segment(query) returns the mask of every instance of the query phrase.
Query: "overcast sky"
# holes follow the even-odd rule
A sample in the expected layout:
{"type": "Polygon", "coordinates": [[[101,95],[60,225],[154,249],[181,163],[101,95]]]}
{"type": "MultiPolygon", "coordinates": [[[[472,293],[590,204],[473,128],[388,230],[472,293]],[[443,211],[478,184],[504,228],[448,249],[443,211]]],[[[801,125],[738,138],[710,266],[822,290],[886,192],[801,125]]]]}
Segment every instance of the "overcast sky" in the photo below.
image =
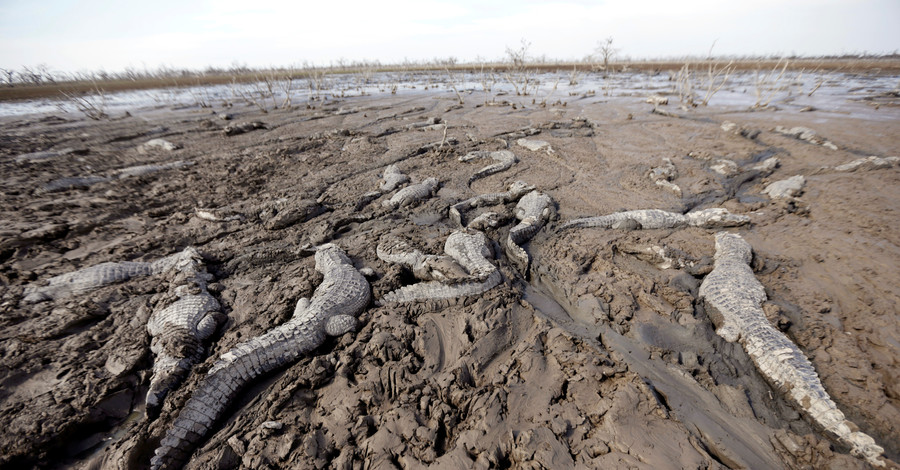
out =
{"type": "Polygon", "coordinates": [[[235,63],[253,67],[298,65],[306,61],[322,65],[339,60],[378,60],[383,63],[451,57],[463,60],[503,58],[506,46],[518,46],[522,38],[531,43],[530,55],[579,60],[592,52],[601,38],[612,37],[621,55],[636,58],[704,56],[715,40],[714,55],[887,53],[900,50],[900,0],[625,0],[548,2],[544,1],[392,0],[345,1],[185,0],[0,0],[0,68],[15,68],[44,64],[59,71],[170,67],[200,69],[210,65],[224,68],[235,63]]]}

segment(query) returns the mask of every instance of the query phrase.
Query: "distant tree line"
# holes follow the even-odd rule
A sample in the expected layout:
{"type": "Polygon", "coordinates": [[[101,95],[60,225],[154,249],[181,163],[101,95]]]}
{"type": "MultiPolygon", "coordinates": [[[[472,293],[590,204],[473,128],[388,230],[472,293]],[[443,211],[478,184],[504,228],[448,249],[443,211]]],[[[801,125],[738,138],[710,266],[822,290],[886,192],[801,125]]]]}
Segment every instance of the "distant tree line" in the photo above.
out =
{"type": "Polygon", "coordinates": [[[326,66],[312,64],[308,62],[287,67],[252,68],[236,62],[227,67],[208,66],[202,69],[178,68],[162,65],[154,69],[130,67],[120,71],[108,71],[104,70],[68,72],[54,71],[46,64],[23,66],[18,69],[0,67],[0,87],[53,85],[61,83],[81,82],[131,81],[170,79],[181,80],[217,76],[244,76],[267,72],[276,72],[300,78],[324,72],[328,73],[464,69],[475,70],[487,66],[517,70],[529,66],[561,66],[577,64],[585,64],[604,71],[609,70],[613,62],[638,64],[643,63],[673,62],[681,60],[732,60],[738,62],[747,62],[763,60],[831,60],[874,59],[881,60],[900,59],[900,52],[881,54],[860,53],[837,55],[805,56],[786,54],[704,57],[698,57],[635,59],[619,54],[620,49],[613,47],[613,38],[609,37],[599,42],[594,52],[578,60],[562,60],[549,57],[527,55],[530,43],[523,39],[519,48],[508,47],[504,58],[489,60],[479,57],[471,62],[463,62],[454,56],[415,60],[405,59],[399,63],[385,64],[377,60],[349,60],[342,57],[332,61],[326,66]]]}

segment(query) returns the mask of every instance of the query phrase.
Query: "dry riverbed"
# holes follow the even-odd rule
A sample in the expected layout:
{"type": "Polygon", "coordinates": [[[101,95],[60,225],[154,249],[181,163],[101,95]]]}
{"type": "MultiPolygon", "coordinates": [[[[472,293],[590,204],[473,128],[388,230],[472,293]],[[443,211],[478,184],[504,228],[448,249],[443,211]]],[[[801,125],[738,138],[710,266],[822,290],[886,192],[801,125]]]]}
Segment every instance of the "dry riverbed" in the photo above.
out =
{"type": "Polygon", "coordinates": [[[310,248],[332,241],[346,251],[357,268],[369,268],[373,302],[362,312],[358,331],[328,339],[314,353],[263,377],[243,392],[193,453],[187,468],[843,468],[866,468],[868,464],[822,433],[786,396],[765,381],[741,346],[718,337],[698,295],[698,285],[712,267],[716,228],[641,229],[634,226],[557,230],[566,221],[625,210],[658,209],[680,213],[718,207],[750,218],[749,225],[725,229],[742,235],[756,251],[751,267],[766,290],[765,314],[809,357],[831,397],[851,422],[881,445],[889,468],[900,456],[900,162],[885,157],[898,156],[900,110],[887,94],[829,96],[830,110],[775,109],[747,111],[746,107],[655,108],[641,96],[564,95],[543,106],[509,95],[489,106],[474,92],[459,106],[455,92],[412,90],[396,95],[365,96],[261,114],[248,107],[219,110],[147,110],[94,123],[70,113],[5,117],[0,124],[0,430],[0,467],[144,468],[177,415],[216,359],[237,344],[287,322],[299,297],[309,297],[320,283],[310,248]],[[147,328],[148,316],[167,302],[167,281],[154,274],[43,302],[24,303],[26,286],[103,262],[154,261],[190,246],[201,252],[223,317],[199,364],[165,399],[158,416],[144,412],[153,360],[147,328]],[[505,253],[516,201],[465,210],[464,223],[489,210],[498,214],[483,225],[503,282],[479,296],[398,304],[380,301],[386,293],[417,281],[407,269],[378,259],[375,248],[386,235],[396,236],[426,254],[443,254],[444,242],[456,227],[447,208],[479,194],[501,192],[521,180],[554,200],[547,224],[524,246],[531,258],[527,271],[505,253]],[[434,196],[396,209],[383,204],[397,191],[377,192],[383,172],[392,163],[415,184],[434,176],[440,183],[434,196]],[[458,159],[469,152],[510,150],[518,161],[504,170],[471,180],[492,158],[458,159]],[[884,159],[843,166],[871,155],[884,159]]]}

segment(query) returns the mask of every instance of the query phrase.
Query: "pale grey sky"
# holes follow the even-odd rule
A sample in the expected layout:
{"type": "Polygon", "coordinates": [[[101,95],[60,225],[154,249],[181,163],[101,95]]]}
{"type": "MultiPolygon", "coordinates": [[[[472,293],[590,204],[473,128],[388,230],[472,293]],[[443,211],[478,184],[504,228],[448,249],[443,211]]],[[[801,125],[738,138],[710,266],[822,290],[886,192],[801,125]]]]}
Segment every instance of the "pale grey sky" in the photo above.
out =
{"type": "Polygon", "coordinates": [[[161,65],[179,68],[227,67],[236,62],[253,67],[298,65],[305,61],[322,65],[338,60],[378,60],[385,63],[453,56],[461,60],[503,58],[506,46],[517,46],[523,38],[531,43],[530,55],[564,59],[580,59],[593,51],[599,40],[611,36],[621,55],[636,58],[704,56],[716,40],[714,54],[760,55],[783,54],[821,55],[864,52],[887,53],[900,49],[900,0],[646,0],[570,1],[393,0],[345,1],[185,0],[129,1],[113,0],[0,0],[0,68],[15,68],[45,64],[53,70],[121,70],[127,67],[154,69],[161,65]]]}

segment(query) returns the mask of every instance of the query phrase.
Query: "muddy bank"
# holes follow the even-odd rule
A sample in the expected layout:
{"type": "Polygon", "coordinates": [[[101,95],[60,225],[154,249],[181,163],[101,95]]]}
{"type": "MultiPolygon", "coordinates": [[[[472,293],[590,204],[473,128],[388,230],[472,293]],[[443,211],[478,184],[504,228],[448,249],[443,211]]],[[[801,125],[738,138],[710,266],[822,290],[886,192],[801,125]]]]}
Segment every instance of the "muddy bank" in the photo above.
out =
{"type": "MultiPolygon", "coordinates": [[[[635,466],[645,468],[864,468],[868,465],[813,425],[799,407],[766,382],[741,346],[719,337],[697,294],[700,282],[712,268],[715,229],[692,225],[652,230],[633,223],[558,231],[566,221],[627,210],[658,209],[679,213],[721,207],[751,223],[724,229],[741,234],[756,251],[752,268],[767,292],[766,316],[810,358],[827,391],[850,421],[884,447],[886,460],[900,459],[900,334],[894,306],[900,297],[900,237],[897,233],[900,169],[891,166],[847,172],[834,169],[864,156],[895,156],[898,109],[886,105],[875,112],[850,96],[834,98],[847,113],[698,108],[654,115],[642,97],[574,96],[543,108],[524,98],[506,97],[517,106],[486,106],[476,92],[458,107],[454,93],[416,91],[257,114],[247,108],[231,109],[231,122],[203,110],[157,110],[109,121],[89,122],[70,115],[5,118],[0,134],[2,175],[0,301],[0,461],[4,466],[142,468],[220,355],[290,319],[299,298],[312,296],[324,277],[314,268],[313,247],[330,242],[342,247],[356,268],[369,268],[373,302],[360,314],[358,331],[326,339],[312,354],[260,377],[242,391],[189,457],[188,468],[272,467],[279,468],[588,468],[635,466]],[[221,307],[222,323],[204,344],[204,356],[164,399],[158,412],[144,409],[154,361],[146,326],[152,313],[172,304],[177,275],[152,274],[37,303],[24,302],[26,287],[99,263],[151,262],[195,246],[211,278],[205,286],[221,307]],[[424,255],[445,256],[445,242],[458,227],[447,209],[479,195],[506,191],[519,180],[552,198],[552,208],[531,240],[519,241],[531,263],[511,260],[507,240],[516,219],[517,197],[464,206],[463,223],[477,223],[490,242],[488,261],[500,274],[500,284],[478,295],[403,303],[384,301],[386,294],[419,282],[417,270],[378,258],[378,244],[390,235],[424,255]],[[773,198],[763,189],[799,174],[806,184],[791,197],[773,198]],[[459,161],[470,152],[513,152],[497,172],[482,172],[492,158],[459,161]],[[806,125],[837,149],[774,130],[806,125]],[[408,176],[409,183],[381,184],[388,165],[408,176]],[[439,185],[395,195],[432,177],[439,185]],[[225,126],[252,122],[243,133],[226,135],[225,126]],[[89,184],[56,184],[64,178],[92,178],[89,184]],[[163,139],[173,146],[141,146],[152,139],[163,139]],[[16,158],[50,150],[40,158],[16,158]]],[[[419,270],[434,277],[457,272],[444,257],[419,270]]]]}

